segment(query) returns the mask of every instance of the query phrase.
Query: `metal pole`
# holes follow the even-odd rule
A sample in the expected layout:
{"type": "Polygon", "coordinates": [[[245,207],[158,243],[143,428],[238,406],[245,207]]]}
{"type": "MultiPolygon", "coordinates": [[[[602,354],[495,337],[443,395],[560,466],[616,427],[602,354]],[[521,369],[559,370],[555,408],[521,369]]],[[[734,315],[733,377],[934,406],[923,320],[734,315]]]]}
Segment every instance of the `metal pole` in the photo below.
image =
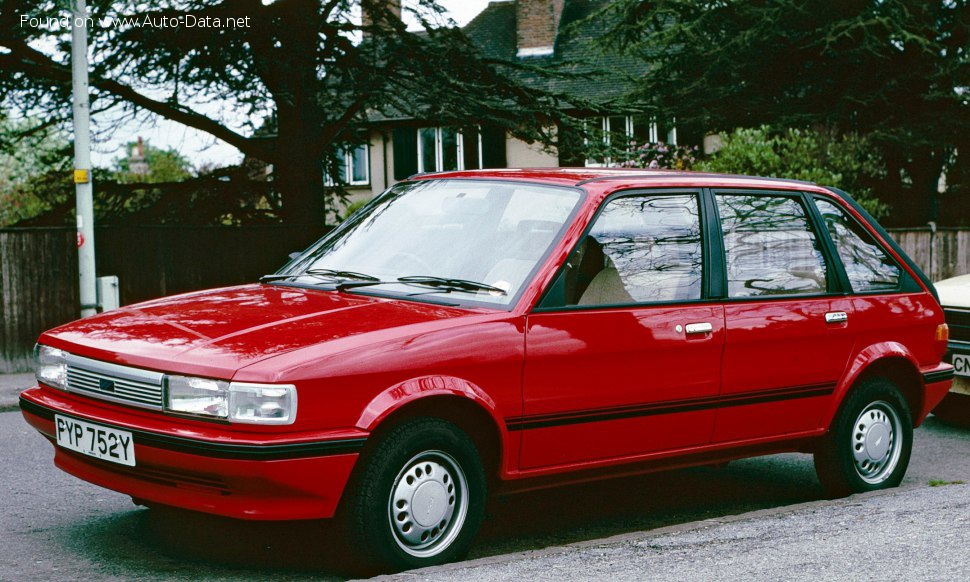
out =
{"type": "Polygon", "coordinates": [[[77,238],[79,264],[80,316],[85,317],[97,314],[93,197],[90,155],[89,96],[87,50],[87,13],[85,0],[75,0],[72,15],[72,60],[74,144],[74,179],[76,186],[76,204],[77,238]]]}

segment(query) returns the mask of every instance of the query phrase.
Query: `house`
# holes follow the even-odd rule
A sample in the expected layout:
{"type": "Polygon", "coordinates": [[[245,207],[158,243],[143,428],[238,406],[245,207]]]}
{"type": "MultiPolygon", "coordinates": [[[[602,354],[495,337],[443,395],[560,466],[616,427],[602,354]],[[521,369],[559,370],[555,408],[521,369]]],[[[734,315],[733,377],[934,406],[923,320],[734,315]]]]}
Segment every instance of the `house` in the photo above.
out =
{"type": "MultiPolygon", "coordinates": [[[[642,60],[628,54],[606,53],[595,43],[609,28],[603,22],[587,18],[609,3],[603,0],[500,0],[492,2],[462,30],[485,56],[543,67],[568,65],[571,73],[590,73],[595,79],[573,76],[552,78],[522,73],[525,83],[543,84],[543,88],[604,105],[600,111],[572,111],[600,130],[604,141],[686,143],[699,144],[703,135],[688,135],[669,120],[661,120],[628,107],[619,111],[615,103],[630,91],[636,79],[647,73],[642,60]]],[[[369,143],[344,153],[343,181],[351,195],[350,201],[364,200],[378,194],[394,183],[416,173],[462,169],[514,167],[546,167],[608,164],[610,159],[586,159],[581,151],[548,151],[540,144],[529,144],[508,135],[501,129],[481,127],[475,133],[437,125],[434,120],[378,117],[373,119],[369,131],[369,143]]]]}

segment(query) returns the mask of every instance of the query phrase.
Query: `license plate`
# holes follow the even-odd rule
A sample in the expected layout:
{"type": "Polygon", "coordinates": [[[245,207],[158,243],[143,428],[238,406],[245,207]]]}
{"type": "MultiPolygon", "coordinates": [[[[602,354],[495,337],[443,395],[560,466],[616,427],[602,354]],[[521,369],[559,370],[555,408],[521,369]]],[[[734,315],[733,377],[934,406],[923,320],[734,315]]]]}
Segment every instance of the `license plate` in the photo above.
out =
{"type": "Polygon", "coordinates": [[[960,354],[952,354],[952,364],[954,367],[954,371],[956,375],[965,376],[970,377],[970,355],[960,354]]]}
{"type": "Polygon", "coordinates": [[[135,466],[133,435],[129,432],[94,424],[72,418],[59,415],[55,415],[56,440],[58,445],[77,452],[100,459],[129,466],[135,466]]]}

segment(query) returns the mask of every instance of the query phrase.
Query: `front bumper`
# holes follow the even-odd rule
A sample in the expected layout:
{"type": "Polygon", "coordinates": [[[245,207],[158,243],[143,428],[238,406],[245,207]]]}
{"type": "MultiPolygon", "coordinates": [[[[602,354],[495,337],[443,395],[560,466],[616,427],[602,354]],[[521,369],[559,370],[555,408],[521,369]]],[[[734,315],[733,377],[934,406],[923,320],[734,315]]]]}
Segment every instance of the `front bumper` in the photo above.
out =
{"type": "Polygon", "coordinates": [[[89,401],[38,386],[21,393],[20,404],[24,418],[55,445],[55,466],[79,478],[148,502],[230,517],[257,520],[283,520],[329,518],[333,516],[365,439],[360,433],[318,435],[315,439],[271,435],[219,438],[218,432],[226,427],[216,424],[205,430],[191,430],[139,412],[89,401]],[[55,413],[131,432],[133,436],[137,466],[128,467],[73,452],[56,445],[54,418],[55,413]]]}

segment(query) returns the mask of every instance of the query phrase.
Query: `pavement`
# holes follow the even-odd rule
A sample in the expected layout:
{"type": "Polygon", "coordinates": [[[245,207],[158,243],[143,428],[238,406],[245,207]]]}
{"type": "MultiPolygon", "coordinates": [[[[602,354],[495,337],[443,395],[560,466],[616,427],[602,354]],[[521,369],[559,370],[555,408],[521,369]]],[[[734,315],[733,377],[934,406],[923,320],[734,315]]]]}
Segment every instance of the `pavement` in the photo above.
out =
{"type": "Polygon", "coordinates": [[[862,579],[899,580],[968,580],[970,569],[970,486],[956,482],[934,486],[874,492],[834,501],[824,500],[615,536],[607,538],[417,570],[379,578],[386,580],[484,581],[561,580],[703,580],[707,581],[844,580],[862,579]]]}
{"type": "Polygon", "coordinates": [[[33,373],[24,373],[22,374],[0,374],[0,412],[16,409],[19,406],[18,401],[19,393],[25,389],[34,386],[36,382],[33,373]]]}

